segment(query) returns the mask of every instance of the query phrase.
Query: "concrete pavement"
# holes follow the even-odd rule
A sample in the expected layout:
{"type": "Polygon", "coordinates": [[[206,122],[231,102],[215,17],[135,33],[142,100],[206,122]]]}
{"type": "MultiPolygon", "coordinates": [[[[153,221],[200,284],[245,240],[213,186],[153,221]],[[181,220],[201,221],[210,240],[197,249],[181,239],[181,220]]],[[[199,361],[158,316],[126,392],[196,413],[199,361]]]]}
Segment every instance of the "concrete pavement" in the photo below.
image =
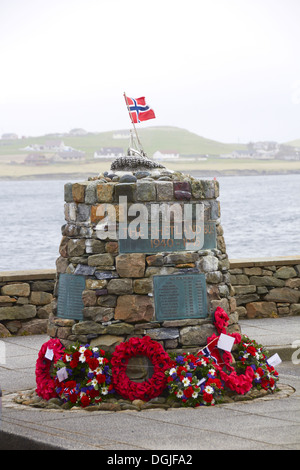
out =
{"type": "Polygon", "coordinates": [[[263,345],[273,352],[278,352],[283,361],[277,368],[280,379],[279,386],[282,390],[277,394],[252,401],[231,403],[212,407],[206,407],[162,410],[126,411],[117,412],[77,410],[66,411],[37,409],[15,404],[12,399],[14,392],[35,388],[35,364],[38,352],[42,344],[50,338],[45,335],[4,338],[0,343],[0,384],[3,391],[0,442],[0,449],[55,449],[78,450],[103,450],[108,457],[122,451],[131,451],[132,456],[141,451],[148,451],[153,455],[157,451],[168,451],[172,452],[210,449],[259,450],[300,449],[300,363],[300,317],[278,318],[240,321],[242,332],[263,345]],[[5,360],[3,360],[3,349],[5,349],[5,360]]]}

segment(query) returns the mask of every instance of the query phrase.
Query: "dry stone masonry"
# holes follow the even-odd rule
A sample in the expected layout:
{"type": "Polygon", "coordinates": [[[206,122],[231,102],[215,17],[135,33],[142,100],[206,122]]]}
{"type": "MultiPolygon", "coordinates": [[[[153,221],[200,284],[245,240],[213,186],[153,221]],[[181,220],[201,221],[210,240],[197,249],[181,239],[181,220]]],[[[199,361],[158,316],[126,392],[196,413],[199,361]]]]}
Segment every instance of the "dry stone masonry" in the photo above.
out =
{"type": "Polygon", "coordinates": [[[110,171],[88,181],[65,184],[65,215],[66,223],[62,228],[62,236],[57,263],[57,280],[54,291],[53,313],[49,319],[48,333],[52,337],[58,337],[64,345],[77,340],[95,345],[112,352],[116,345],[133,336],[148,335],[162,344],[166,350],[194,349],[206,344],[206,338],[215,332],[211,316],[219,305],[230,315],[230,331],[239,331],[238,318],[229,275],[229,263],[220,219],[219,184],[214,180],[197,180],[190,176],[164,169],[158,168],[127,171],[110,171]],[[154,246],[151,240],[140,246],[137,240],[130,240],[132,250],[128,249],[129,244],[120,239],[119,233],[105,240],[98,238],[97,225],[104,222],[104,208],[111,204],[115,210],[117,226],[123,220],[120,198],[126,196],[129,210],[133,203],[143,203],[150,213],[153,204],[165,203],[171,205],[177,202],[184,210],[184,204],[201,203],[204,208],[204,227],[208,241],[207,248],[190,251],[172,246],[154,246]],[[204,276],[207,301],[207,310],[202,318],[186,318],[183,310],[177,319],[158,321],[155,309],[155,295],[153,283],[154,276],[170,276],[172,281],[177,277],[200,273],[204,276]],[[67,312],[69,290],[73,291],[71,312],[67,312]]]}
{"type": "Polygon", "coordinates": [[[52,309],[53,292],[55,281],[55,271],[51,272],[44,272],[37,270],[29,273],[17,272],[12,273],[8,272],[0,273],[0,337],[5,337],[13,335],[38,334],[47,333],[48,319],[52,309]]]}
{"type": "Polygon", "coordinates": [[[238,313],[240,318],[255,318],[272,317],[293,315],[300,315],[300,257],[285,257],[266,260],[260,259],[231,261],[230,279],[234,289],[238,313]]]}

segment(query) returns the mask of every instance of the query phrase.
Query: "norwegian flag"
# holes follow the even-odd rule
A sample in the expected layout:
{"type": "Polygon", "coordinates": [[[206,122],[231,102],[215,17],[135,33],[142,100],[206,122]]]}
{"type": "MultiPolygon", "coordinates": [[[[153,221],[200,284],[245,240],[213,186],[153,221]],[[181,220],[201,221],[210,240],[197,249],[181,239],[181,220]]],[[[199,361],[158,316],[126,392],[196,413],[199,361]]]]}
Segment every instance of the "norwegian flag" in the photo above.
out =
{"type": "Polygon", "coordinates": [[[135,98],[137,99],[133,98],[126,97],[127,105],[133,122],[136,123],[140,123],[141,121],[145,121],[156,117],[153,109],[152,109],[147,105],[145,101],[145,97],[135,98]]]}

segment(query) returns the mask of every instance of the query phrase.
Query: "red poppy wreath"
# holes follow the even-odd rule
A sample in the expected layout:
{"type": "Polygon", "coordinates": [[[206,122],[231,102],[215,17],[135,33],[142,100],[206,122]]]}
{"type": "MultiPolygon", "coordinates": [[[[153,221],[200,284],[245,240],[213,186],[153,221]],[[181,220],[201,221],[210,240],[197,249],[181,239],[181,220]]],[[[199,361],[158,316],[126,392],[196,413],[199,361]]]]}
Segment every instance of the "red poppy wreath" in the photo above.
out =
{"type": "Polygon", "coordinates": [[[131,400],[140,399],[147,401],[160,395],[166,387],[167,381],[165,371],[171,367],[171,359],[162,346],[157,342],[153,340],[147,335],[142,338],[134,337],[116,347],[111,359],[113,384],[116,392],[122,397],[131,400]],[[139,383],[130,380],[126,373],[129,359],[136,356],[147,356],[153,365],[154,371],[152,376],[149,380],[139,383]]]}
{"type": "Polygon", "coordinates": [[[47,400],[54,397],[58,396],[55,390],[55,380],[51,376],[50,371],[52,364],[55,364],[63,355],[65,349],[61,343],[59,339],[51,339],[43,344],[39,352],[37,361],[36,362],[36,368],[35,372],[36,376],[36,385],[37,383],[36,393],[41,397],[47,400]]]}

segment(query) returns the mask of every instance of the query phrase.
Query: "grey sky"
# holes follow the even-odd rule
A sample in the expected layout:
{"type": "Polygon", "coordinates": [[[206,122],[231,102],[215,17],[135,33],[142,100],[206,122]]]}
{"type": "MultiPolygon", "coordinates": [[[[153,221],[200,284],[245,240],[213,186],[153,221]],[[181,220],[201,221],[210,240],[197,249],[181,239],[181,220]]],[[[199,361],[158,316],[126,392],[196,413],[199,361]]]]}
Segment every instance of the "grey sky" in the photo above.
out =
{"type": "Polygon", "coordinates": [[[66,132],[75,127],[81,127],[89,131],[103,131],[130,127],[129,117],[124,103],[123,92],[132,97],[144,96],[156,112],[156,119],[140,124],[141,128],[156,125],[172,125],[185,128],[205,137],[225,142],[257,140],[276,140],[282,142],[300,138],[300,66],[299,55],[300,33],[300,0],[160,0],[0,0],[0,40],[1,66],[0,81],[0,134],[14,132],[20,135],[38,135],[54,132],[66,132]]]}

